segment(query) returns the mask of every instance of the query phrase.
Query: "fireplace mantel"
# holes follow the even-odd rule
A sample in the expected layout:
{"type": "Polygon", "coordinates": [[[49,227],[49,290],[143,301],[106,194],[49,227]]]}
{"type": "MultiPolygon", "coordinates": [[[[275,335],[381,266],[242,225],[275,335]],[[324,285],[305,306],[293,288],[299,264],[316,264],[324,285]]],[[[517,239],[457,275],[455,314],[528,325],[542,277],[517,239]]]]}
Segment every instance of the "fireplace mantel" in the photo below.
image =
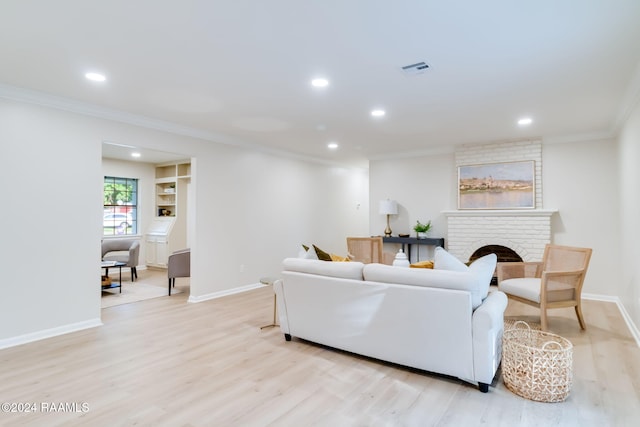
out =
{"type": "Polygon", "coordinates": [[[558,209],[529,209],[499,210],[486,210],[481,209],[477,210],[453,210],[441,211],[446,217],[455,216],[482,217],[499,216],[507,216],[511,217],[516,216],[545,216],[549,217],[558,212],[558,209]]]}

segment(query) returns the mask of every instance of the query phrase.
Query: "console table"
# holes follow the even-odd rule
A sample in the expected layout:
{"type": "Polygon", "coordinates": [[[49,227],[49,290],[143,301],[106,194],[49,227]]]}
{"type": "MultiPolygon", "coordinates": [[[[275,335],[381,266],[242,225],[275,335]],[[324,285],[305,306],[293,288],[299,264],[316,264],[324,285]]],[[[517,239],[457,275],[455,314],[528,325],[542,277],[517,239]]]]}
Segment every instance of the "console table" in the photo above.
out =
{"type": "Polygon", "coordinates": [[[423,238],[419,239],[415,237],[403,237],[392,236],[388,237],[383,237],[383,243],[401,243],[403,252],[407,254],[408,259],[411,260],[411,251],[412,245],[416,245],[439,246],[444,248],[445,242],[445,238],[423,238]]]}

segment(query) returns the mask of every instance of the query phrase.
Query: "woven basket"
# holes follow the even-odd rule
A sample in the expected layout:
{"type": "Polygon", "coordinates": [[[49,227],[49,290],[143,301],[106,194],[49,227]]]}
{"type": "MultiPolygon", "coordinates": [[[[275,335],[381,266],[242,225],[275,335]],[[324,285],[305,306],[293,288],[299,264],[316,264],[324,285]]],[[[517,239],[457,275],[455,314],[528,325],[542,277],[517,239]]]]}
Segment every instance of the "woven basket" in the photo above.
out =
{"type": "Polygon", "coordinates": [[[573,346],[570,341],[560,336],[547,332],[532,330],[526,322],[517,321],[513,328],[505,331],[503,335],[503,348],[502,371],[504,382],[508,389],[518,395],[531,400],[543,402],[560,402],[565,400],[570,392],[572,381],[572,356],[573,346]],[[519,324],[523,324],[527,328],[518,328],[519,324]]]}

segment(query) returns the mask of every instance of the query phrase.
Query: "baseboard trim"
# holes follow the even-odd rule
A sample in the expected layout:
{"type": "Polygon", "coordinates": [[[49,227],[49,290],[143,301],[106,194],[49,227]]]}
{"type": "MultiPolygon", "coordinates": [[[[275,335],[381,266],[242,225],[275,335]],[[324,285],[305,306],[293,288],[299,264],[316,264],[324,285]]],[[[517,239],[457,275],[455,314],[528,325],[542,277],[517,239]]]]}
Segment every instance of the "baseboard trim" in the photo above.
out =
{"type": "Polygon", "coordinates": [[[582,293],[582,298],[588,300],[593,300],[607,302],[612,302],[616,304],[624,320],[628,327],[630,332],[635,340],[638,347],[640,347],[640,331],[633,321],[631,317],[622,303],[619,297],[615,296],[602,295],[596,294],[582,293]]]}
{"type": "Polygon", "coordinates": [[[196,297],[191,295],[188,300],[189,303],[197,303],[209,300],[220,298],[226,296],[240,293],[245,292],[252,290],[261,288],[267,286],[260,283],[255,283],[222,291],[211,293],[196,297]]]}
{"type": "Polygon", "coordinates": [[[40,331],[0,340],[0,349],[3,349],[45,339],[78,331],[95,327],[102,326],[103,324],[100,318],[96,318],[90,320],[66,325],[54,328],[47,329],[40,331]]]}

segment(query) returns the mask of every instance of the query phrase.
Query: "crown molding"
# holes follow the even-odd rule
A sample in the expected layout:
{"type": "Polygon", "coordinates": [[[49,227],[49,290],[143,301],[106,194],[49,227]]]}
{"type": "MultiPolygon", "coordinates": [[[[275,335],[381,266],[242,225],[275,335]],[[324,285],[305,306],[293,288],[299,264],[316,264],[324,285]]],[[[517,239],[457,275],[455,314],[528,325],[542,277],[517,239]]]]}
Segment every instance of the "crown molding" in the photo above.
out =
{"type": "Polygon", "coordinates": [[[447,144],[441,144],[428,148],[417,150],[397,152],[395,153],[387,153],[369,156],[368,159],[371,161],[404,159],[436,155],[453,153],[455,149],[455,145],[447,144]]]}
{"type": "Polygon", "coordinates": [[[335,167],[344,167],[362,169],[366,168],[346,164],[268,147],[259,144],[237,139],[221,134],[181,125],[172,122],[156,119],[119,110],[95,105],[38,91],[0,83],[0,98],[18,102],[27,103],[83,115],[127,124],[140,127],[215,143],[229,145],[249,149],[271,155],[335,167]]]}
{"type": "Polygon", "coordinates": [[[601,132],[595,132],[578,134],[558,135],[553,135],[542,138],[543,144],[558,144],[565,143],[586,142],[608,140],[615,139],[617,134],[616,132],[610,131],[603,131],[601,132]]]}
{"type": "Polygon", "coordinates": [[[241,141],[235,140],[224,135],[207,132],[197,129],[180,125],[170,122],[100,106],[42,92],[4,84],[0,84],[0,97],[10,100],[27,103],[74,113],[133,125],[151,129],[229,145],[243,145],[241,141]]]}
{"type": "Polygon", "coordinates": [[[639,61],[625,92],[625,96],[624,97],[613,125],[613,130],[616,134],[619,133],[633,111],[640,102],[640,61],[639,61]]]}
{"type": "Polygon", "coordinates": [[[368,157],[370,161],[391,160],[411,158],[454,153],[457,147],[469,146],[470,147],[489,144],[522,142],[525,141],[540,141],[544,144],[553,144],[583,142],[610,140],[615,138],[617,134],[612,131],[603,131],[590,133],[559,135],[555,135],[544,137],[535,137],[511,139],[480,141],[456,144],[443,144],[419,150],[380,154],[368,157]]]}

